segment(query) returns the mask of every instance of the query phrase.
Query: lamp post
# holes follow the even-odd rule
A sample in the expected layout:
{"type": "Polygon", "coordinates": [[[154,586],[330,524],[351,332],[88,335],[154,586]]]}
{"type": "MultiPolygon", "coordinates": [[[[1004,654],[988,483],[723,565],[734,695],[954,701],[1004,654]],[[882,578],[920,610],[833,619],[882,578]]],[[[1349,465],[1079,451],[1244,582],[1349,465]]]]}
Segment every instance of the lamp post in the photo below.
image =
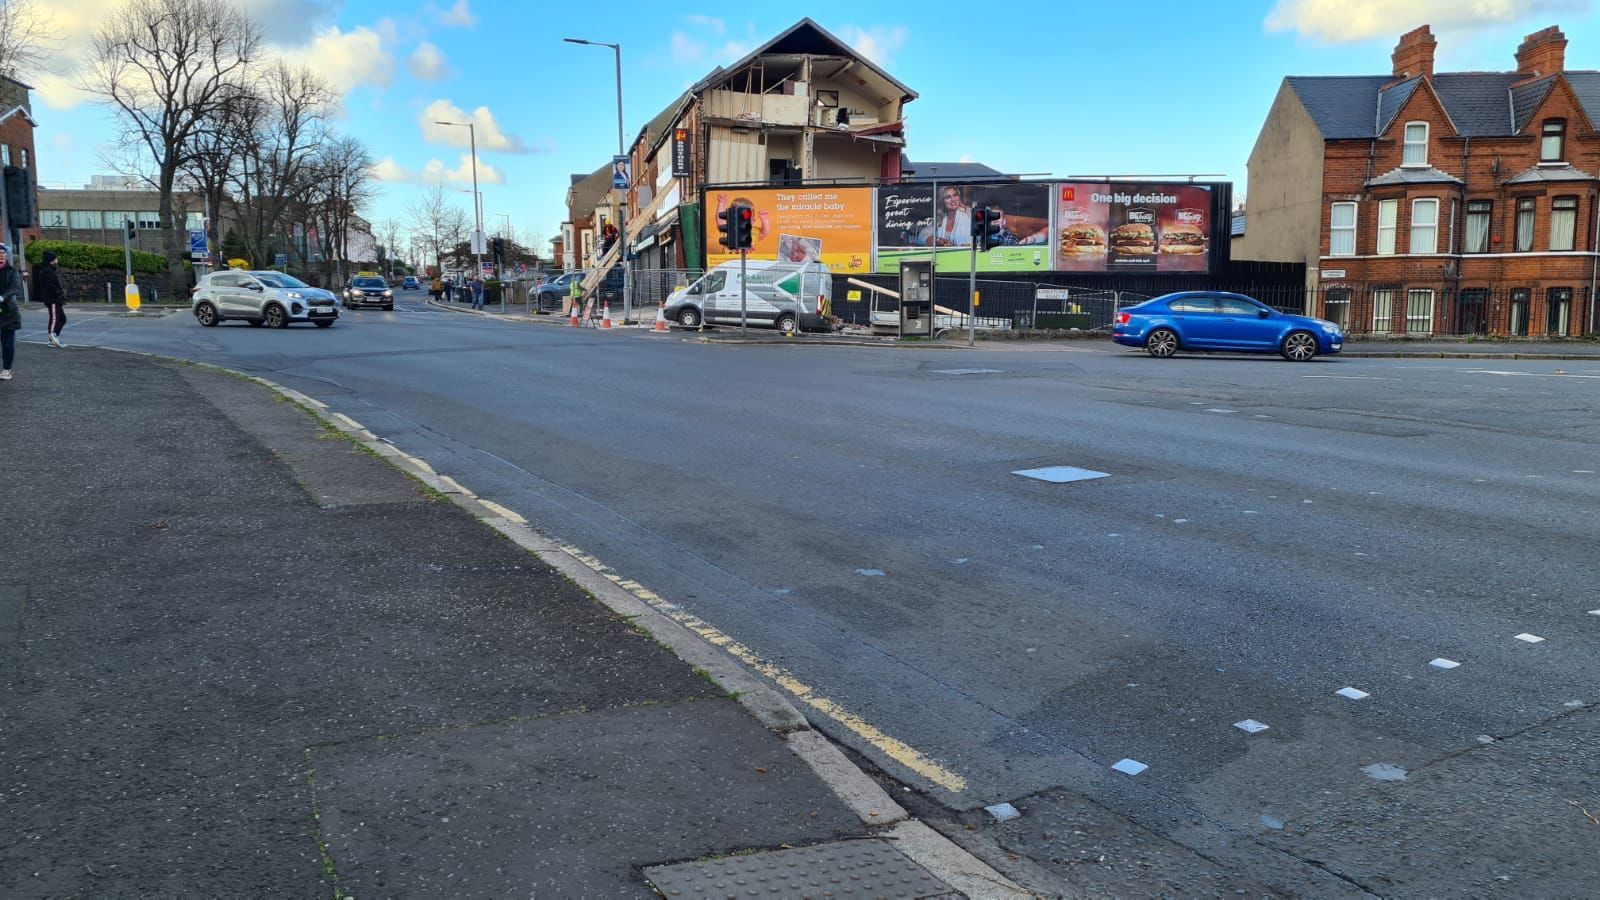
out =
{"type": "Polygon", "coordinates": [[[481,195],[478,190],[478,181],[476,167],[475,134],[475,123],[460,123],[440,121],[435,122],[441,125],[468,128],[471,151],[471,161],[473,177],[473,192],[475,200],[475,229],[472,244],[477,265],[477,277],[482,277],[482,250],[481,246],[482,236],[482,222],[481,195]]]}
{"type": "MultiPolygon", "coordinates": [[[[619,219],[619,240],[624,279],[624,300],[623,323],[629,323],[631,316],[631,268],[628,257],[629,249],[627,193],[624,187],[617,208],[620,212],[619,219]]],[[[620,44],[569,38],[563,38],[565,42],[580,45],[605,47],[614,50],[615,62],[617,104],[617,155],[622,157],[626,153],[624,143],[621,57],[620,44]]]]}

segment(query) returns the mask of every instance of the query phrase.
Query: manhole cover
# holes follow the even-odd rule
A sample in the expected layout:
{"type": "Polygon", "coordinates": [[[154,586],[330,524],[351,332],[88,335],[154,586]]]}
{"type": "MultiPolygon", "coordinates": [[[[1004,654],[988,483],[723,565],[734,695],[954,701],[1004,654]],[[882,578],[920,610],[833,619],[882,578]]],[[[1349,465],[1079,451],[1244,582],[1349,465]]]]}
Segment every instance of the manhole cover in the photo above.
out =
{"type": "Polygon", "coordinates": [[[814,898],[839,897],[929,898],[962,896],[882,840],[868,839],[773,851],[644,869],[646,877],[665,897],[809,897],[814,898]]]}

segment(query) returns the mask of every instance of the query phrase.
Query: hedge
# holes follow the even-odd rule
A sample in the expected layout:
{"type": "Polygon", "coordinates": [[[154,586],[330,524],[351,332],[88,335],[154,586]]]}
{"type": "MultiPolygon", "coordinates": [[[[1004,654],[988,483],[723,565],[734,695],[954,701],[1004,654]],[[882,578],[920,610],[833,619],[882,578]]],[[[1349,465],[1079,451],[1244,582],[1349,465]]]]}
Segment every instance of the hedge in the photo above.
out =
{"type": "MultiPolygon", "coordinates": [[[[62,269],[85,270],[124,270],[124,254],[122,248],[104,245],[58,240],[38,240],[26,245],[26,257],[31,266],[41,263],[43,252],[52,251],[58,255],[58,264],[62,269]]],[[[166,258],[160,254],[136,251],[131,255],[134,272],[148,274],[164,274],[168,271],[166,258]]]]}

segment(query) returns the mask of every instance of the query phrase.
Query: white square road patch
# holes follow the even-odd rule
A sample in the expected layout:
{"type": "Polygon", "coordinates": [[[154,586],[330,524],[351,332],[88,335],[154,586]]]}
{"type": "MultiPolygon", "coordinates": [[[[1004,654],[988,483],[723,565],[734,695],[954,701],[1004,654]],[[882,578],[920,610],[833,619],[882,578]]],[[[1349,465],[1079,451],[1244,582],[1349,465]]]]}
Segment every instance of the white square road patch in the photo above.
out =
{"type": "Polygon", "coordinates": [[[1000,374],[1003,370],[992,369],[988,368],[953,368],[955,369],[931,370],[932,373],[958,376],[986,374],[1000,374]]]}
{"type": "Polygon", "coordinates": [[[1515,639],[1526,643],[1533,644],[1544,642],[1546,640],[1539,636],[1528,633],[1523,633],[1515,636],[1515,639]]]}
{"type": "Polygon", "coordinates": [[[1013,471],[1012,474],[1052,483],[1067,483],[1109,477],[1109,473],[1067,466],[1056,466],[1034,469],[1013,471]]]}
{"type": "Polygon", "coordinates": [[[1111,766],[1114,770],[1130,776],[1137,776],[1148,768],[1147,765],[1130,758],[1126,758],[1111,766]]]}
{"type": "Polygon", "coordinates": [[[1360,700],[1365,699],[1371,696],[1369,693],[1352,687],[1346,687],[1336,691],[1336,694],[1351,700],[1360,700]]]}
{"type": "Polygon", "coordinates": [[[1448,670],[1459,667],[1461,663],[1445,658],[1436,658],[1430,661],[1430,666],[1441,669],[1448,670]]]}
{"type": "Polygon", "coordinates": [[[1256,734],[1267,730],[1271,727],[1253,719],[1247,719],[1242,721],[1234,723],[1234,727],[1243,731],[1249,734],[1256,734]]]}

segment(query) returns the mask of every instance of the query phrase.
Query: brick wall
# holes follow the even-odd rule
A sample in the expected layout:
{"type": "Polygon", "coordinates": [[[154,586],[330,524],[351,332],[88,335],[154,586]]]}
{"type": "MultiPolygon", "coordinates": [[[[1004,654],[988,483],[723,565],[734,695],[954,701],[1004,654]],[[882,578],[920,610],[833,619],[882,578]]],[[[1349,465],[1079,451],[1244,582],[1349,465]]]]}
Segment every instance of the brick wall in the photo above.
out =
{"type": "MultiPolygon", "coordinates": [[[[1565,161],[1588,173],[1600,171],[1600,137],[1586,130],[1586,119],[1565,81],[1560,81],[1535,113],[1520,136],[1466,139],[1459,136],[1428,86],[1419,86],[1385,134],[1376,139],[1326,142],[1320,248],[1322,270],[1344,270],[1343,279],[1323,279],[1321,288],[1346,287],[1365,294],[1378,286],[1397,290],[1397,298],[1412,288],[1435,291],[1435,331],[1449,332],[1460,326],[1452,306],[1464,291],[1489,290],[1498,298],[1514,289],[1528,290],[1531,301],[1529,335],[1544,334],[1551,289],[1571,290],[1573,300],[1566,335],[1580,335],[1587,329],[1594,258],[1581,253],[1594,250],[1595,213],[1600,204],[1596,181],[1505,185],[1505,180],[1539,165],[1541,123],[1554,117],[1567,120],[1565,161]],[[1429,123],[1428,164],[1466,183],[1365,187],[1367,181],[1402,166],[1404,125],[1418,121],[1429,123]],[[1409,257],[1413,202],[1424,197],[1439,200],[1437,254],[1409,257]],[[1358,203],[1355,257],[1330,257],[1332,204],[1349,200],[1358,203]],[[1569,256],[1549,251],[1553,199],[1572,196],[1577,204],[1574,250],[1569,256]],[[1491,204],[1488,254],[1465,253],[1467,202],[1486,200],[1491,204]],[[1379,209],[1383,200],[1398,200],[1394,257],[1377,255],[1379,209]],[[1532,252],[1515,253],[1517,201],[1534,201],[1532,252]]],[[[1508,303],[1488,311],[1484,331],[1505,334],[1512,322],[1508,303]]],[[[1404,330],[1403,318],[1396,315],[1395,331],[1404,330]]]]}

